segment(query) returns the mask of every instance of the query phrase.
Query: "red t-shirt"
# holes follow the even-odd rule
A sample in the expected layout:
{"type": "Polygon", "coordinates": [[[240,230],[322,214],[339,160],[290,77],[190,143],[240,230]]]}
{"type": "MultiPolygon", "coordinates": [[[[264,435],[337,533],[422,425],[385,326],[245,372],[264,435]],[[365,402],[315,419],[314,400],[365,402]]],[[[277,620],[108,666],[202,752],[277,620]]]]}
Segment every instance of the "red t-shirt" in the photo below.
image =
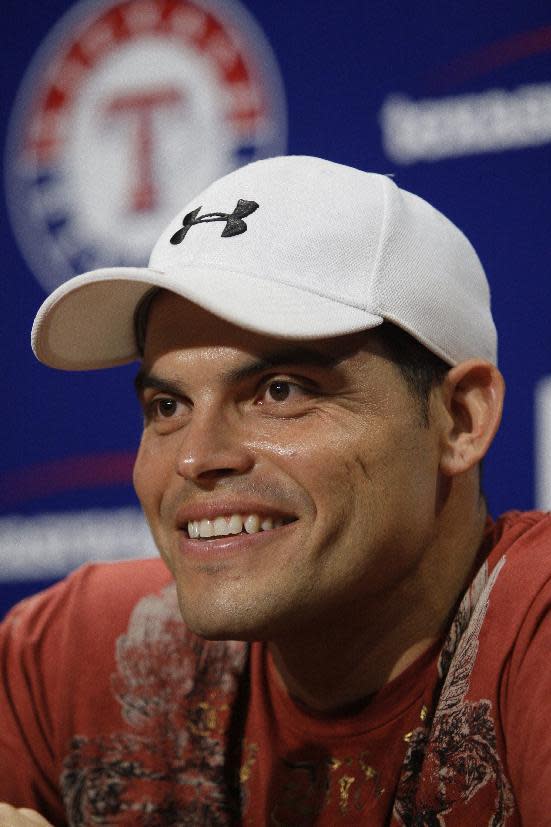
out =
{"type": "Polygon", "coordinates": [[[440,646],[433,647],[359,709],[342,716],[314,715],[293,701],[278,682],[265,645],[204,641],[187,630],[179,615],[174,585],[160,560],[86,566],[49,590],[18,605],[0,627],[0,800],[37,809],[56,825],[217,825],[317,825],[393,825],[540,827],[551,824],[551,528],[550,515],[510,513],[488,529],[481,557],[485,558],[440,646]]]}
{"type": "Polygon", "coordinates": [[[427,716],[432,692],[437,677],[436,662],[441,642],[419,658],[396,679],[386,685],[361,709],[342,716],[315,714],[292,701],[277,678],[268,652],[264,647],[253,647],[251,660],[253,678],[250,709],[245,734],[242,780],[245,790],[242,824],[251,827],[264,824],[327,827],[364,824],[384,825],[389,823],[404,755],[413,732],[427,716]]]}

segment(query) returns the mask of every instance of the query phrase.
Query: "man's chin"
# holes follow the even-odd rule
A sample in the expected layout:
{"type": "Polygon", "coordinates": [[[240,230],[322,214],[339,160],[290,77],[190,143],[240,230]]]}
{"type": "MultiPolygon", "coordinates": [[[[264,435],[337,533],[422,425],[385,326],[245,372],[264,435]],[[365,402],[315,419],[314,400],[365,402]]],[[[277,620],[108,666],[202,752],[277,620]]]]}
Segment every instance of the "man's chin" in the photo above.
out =
{"type": "Polygon", "coordinates": [[[269,640],[268,636],[265,637],[259,629],[255,628],[244,628],[242,624],[237,624],[234,622],[222,622],[216,623],[210,622],[206,622],[192,618],[189,621],[185,613],[181,613],[187,628],[195,634],[206,640],[213,641],[223,641],[227,640],[247,642],[252,642],[264,640],[269,640]]]}
{"type": "Polygon", "coordinates": [[[235,610],[215,611],[211,608],[203,606],[198,609],[192,606],[183,598],[179,598],[179,606],[182,619],[189,630],[206,640],[218,641],[229,640],[252,642],[270,639],[270,630],[268,626],[251,617],[249,612],[242,612],[235,610]]]}
{"type": "Polygon", "coordinates": [[[257,635],[247,633],[237,630],[218,631],[218,632],[208,630],[205,632],[195,629],[190,626],[187,627],[198,636],[205,640],[212,641],[237,641],[249,643],[261,641],[263,639],[257,635]]]}

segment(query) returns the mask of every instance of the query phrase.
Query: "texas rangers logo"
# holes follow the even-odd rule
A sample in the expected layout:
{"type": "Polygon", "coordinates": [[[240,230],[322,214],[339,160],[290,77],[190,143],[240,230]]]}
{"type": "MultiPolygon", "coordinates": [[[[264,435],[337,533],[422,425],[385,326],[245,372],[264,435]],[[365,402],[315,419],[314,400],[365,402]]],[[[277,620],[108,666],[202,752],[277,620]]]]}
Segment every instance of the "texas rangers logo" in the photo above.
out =
{"type": "MultiPolygon", "coordinates": [[[[285,152],[285,104],[279,72],[266,37],[237,0],[85,0],[73,6],[50,33],[24,78],[10,124],[6,176],[10,216],[23,256],[47,291],[76,273],[103,266],[144,264],[159,233],[184,204],[216,178],[247,162],[285,152]]],[[[192,216],[180,240],[195,223],[213,220],[226,220],[225,235],[244,231],[238,207],[233,216],[192,216]]]]}

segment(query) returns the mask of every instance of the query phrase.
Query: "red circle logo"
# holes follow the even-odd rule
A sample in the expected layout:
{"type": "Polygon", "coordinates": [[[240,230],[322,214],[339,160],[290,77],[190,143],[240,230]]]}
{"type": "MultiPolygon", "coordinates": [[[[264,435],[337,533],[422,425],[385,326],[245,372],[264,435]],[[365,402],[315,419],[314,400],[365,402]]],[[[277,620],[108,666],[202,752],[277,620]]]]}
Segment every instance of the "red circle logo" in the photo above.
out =
{"type": "Polygon", "coordinates": [[[9,130],[7,161],[8,202],[14,230],[25,259],[47,291],[78,272],[103,266],[144,264],[160,231],[193,196],[218,177],[247,162],[284,153],[286,141],[285,103],[281,78],[269,44],[256,23],[235,0],[127,0],[123,2],[82,2],[73,7],[51,32],[29,68],[21,86],[9,130]]]}

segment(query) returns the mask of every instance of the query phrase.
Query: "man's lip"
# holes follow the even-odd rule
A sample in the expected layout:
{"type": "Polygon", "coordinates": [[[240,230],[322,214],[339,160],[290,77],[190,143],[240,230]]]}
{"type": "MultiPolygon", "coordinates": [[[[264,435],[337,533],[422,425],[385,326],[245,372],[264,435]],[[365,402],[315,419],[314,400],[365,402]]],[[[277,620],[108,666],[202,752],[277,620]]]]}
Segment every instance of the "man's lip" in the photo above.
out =
{"type": "Polygon", "coordinates": [[[199,521],[203,519],[213,519],[217,517],[230,517],[234,514],[244,515],[256,514],[262,517],[270,517],[274,519],[282,519],[288,521],[297,519],[296,515],[286,510],[257,501],[241,500],[230,502],[226,501],[216,502],[212,501],[187,505],[179,510],[176,516],[176,520],[178,528],[186,528],[189,521],[199,521]]]}
{"type": "Polygon", "coordinates": [[[204,562],[209,559],[218,563],[238,557],[249,551],[257,554],[261,548],[273,548],[274,539],[279,542],[289,531],[293,531],[298,521],[294,520],[292,522],[270,530],[249,534],[245,533],[201,539],[190,539],[185,531],[180,531],[178,548],[180,553],[190,560],[194,559],[204,562]]]}

